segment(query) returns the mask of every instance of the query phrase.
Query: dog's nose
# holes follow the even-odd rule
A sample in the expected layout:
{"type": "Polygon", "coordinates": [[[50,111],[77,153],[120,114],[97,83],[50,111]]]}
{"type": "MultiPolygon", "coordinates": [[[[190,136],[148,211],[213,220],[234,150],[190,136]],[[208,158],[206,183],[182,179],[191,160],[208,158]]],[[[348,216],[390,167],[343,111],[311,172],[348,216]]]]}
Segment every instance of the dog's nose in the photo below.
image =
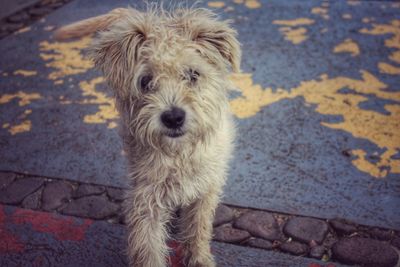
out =
{"type": "Polygon", "coordinates": [[[181,127],[184,123],[185,119],[185,111],[179,108],[175,107],[173,107],[173,108],[169,110],[162,113],[161,116],[161,120],[162,122],[167,128],[172,129],[177,129],[181,127]]]}

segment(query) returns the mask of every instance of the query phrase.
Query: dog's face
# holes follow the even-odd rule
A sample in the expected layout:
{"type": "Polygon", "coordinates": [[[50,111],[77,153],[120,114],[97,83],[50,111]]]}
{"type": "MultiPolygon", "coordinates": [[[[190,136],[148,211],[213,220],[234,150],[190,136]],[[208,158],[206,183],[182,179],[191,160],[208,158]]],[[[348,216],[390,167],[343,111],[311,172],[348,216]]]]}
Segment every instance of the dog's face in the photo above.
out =
{"type": "Polygon", "coordinates": [[[164,148],[198,142],[205,139],[216,131],[220,125],[222,115],[227,109],[226,89],[229,85],[227,79],[228,69],[239,70],[240,50],[235,31],[229,27],[228,23],[217,21],[211,12],[204,10],[182,10],[172,13],[161,11],[151,11],[144,13],[129,9],[125,16],[112,25],[109,30],[101,33],[95,42],[91,54],[97,64],[103,71],[116,96],[117,104],[124,122],[129,130],[142,144],[160,148],[164,148]]]}

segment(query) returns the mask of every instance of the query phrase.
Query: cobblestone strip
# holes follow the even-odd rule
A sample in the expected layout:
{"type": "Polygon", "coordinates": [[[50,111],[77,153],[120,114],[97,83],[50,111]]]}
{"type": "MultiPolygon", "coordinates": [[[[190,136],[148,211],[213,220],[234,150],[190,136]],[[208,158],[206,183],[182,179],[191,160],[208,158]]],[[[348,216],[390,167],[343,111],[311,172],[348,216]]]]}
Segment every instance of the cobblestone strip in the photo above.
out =
{"type": "Polygon", "coordinates": [[[43,0],[38,3],[31,6],[23,9],[1,20],[0,21],[0,39],[1,39],[17,31],[23,31],[23,29],[58,8],[71,1],[72,0],[43,0]]]}
{"type": "MultiPolygon", "coordinates": [[[[214,224],[214,240],[227,243],[278,251],[285,253],[328,261],[336,261],[346,264],[355,264],[365,266],[395,266],[399,263],[400,239],[400,231],[378,228],[360,225],[338,218],[326,220],[251,209],[247,209],[221,204],[217,209],[214,224]]],[[[0,172],[0,203],[31,209],[58,213],[99,220],[106,220],[111,223],[124,224],[121,208],[124,194],[124,189],[92,184],[88,184],[67,180],[47,178],[18,174],[10,172],[0,172]]]]}

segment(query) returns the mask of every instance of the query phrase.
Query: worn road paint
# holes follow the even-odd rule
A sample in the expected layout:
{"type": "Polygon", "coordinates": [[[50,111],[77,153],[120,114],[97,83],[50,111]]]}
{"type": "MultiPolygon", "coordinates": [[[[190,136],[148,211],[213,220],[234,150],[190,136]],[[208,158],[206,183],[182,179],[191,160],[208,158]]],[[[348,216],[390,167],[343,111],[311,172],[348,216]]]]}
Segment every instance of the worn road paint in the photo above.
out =
{"type": "Polygon", "coordinates": [[[0,254],[11,253],[19,253],[23,251],[25,246],[24,245],[19,239],[19,238],[12,233],[7,229],[7,227],[6,223],[9,223],[7,219],[8,219],[7,215],[5,213],[2,205],[0,205],[0,254]]]}
{"type": "MultiPolygon", "coordinates": [[[[32,113],[32,109],[25,109],[22,114],[15,118],[9,118],[8,122],[3,122],[2,127],[3,129],[7,129],[10,134],[13,135],[30,131],[32,127],[32,121],[25,118],[32,113]]],[[[18,104],[20,107],[24,107],[32,103],[32,101],[42,99],[42,96],[38,93],[26,93],[22,91],[18,91],[17,93],[0,95],[0,105],[9,103],[15,99],[19,99],[18,104]]]]}
{"type": "Polygon", "coordinates": [[[315,20],[308,18],[296,18],[298,19],[288,20],[274,20],[273,23],[274,24],[286,26],[290,26],[292,27],[304,25],[310,25],[315,23],[315,20]]]}
{"type": "Polygon", "coordinates": [[[360,53],[360,49],[357,43],[351,39],[349,38],[348,38],[341,43],[334,47],[333,52],[336,53],[350,53],[354,58],[354,56],[358,56],[360,53]]]}
{"type": "Polygon", "coordinates": [[[388,63],[383,62],[379,62],[381,63],[378,63],[378,67],[381,73],[393,75],[400,75],[400,67],[397,67],[392,65],[388,63]]]}
{"type": "Polygon", "coordinates": [[[329,11],[327,7],[314,7],[313,9],[312,7],[311,13],[314,14],[318,15],[327,20],[328,19],[329,19],[328,11],[329,11]]]}
{"type": "Polygon", "coordinates": [[[62,241],[81,241],[85,239],[85,234],[88,228],[93,222],[92,220],[86,219],[80,222],[73,217],[64,217],[51,213],[33,211],[31,210],[18,209],[10,215],[13,224],[30,224],[35,231],[43,233],[47,233],[51,235],[56,239],[62,241]]]}
{"type": "Polygon", "coordinates": [[[104,82],[104,77],[98,77],[89,81],[83,81],[78,84],[83,92],[83,96],[90,96],[90,99],[86,99],[80,103],[83,104],[99,104],[98,107],[99,111],[94,114],[88,114],[83,118],[84,122],[89,123],[107,123],[109,128],[115,128],[116,124],[114,120],[119,117],[118,113],[116,110],[114,101],[112,98],[101,92],[95,90],[96,85],[104,82]]]}
{"type": "Polygon", "coordinates": [[[362,81],[344,77],[330,78],[326,75],[321,75],[320,80],[305,81],[298,87],[289,90],[281,89],[274,90],[270,88],[262,89],[260,85],[254,85],[249,74],[238,74],[232,76],[232,80],[241,91],[243,95],[230,101],[234,114],[240,118],[247,118],[255,115],[261,108],[284,99],[294,98],[299,96],[303,97],[308,104],[316,104],[316,111],[322,114],[342,116],[343,121],[336,123],[330,123],[322,122],[321,124],[327,127],[347,131],[355,137],[367,139],[386,151],[380,155],[380,160],[375,163],[369,162],[365,156],[366,152],[361,153],[357,150],[353,152],[359,158],[352,163],[360,170],[369,173],[372,177],[381,178],[386,177],[389,172],[400,173],[400,161],[392,158],[400,147],[400,105],[385,105],[386,110],[391,113],[387,115],[360,108],[359,104],[367,99],[365,95],[372,94],[383,99],[400,101],[400,92],[390,92],[382,90],[388,87],[369,72],[362,71],[362,81]],[[347,88],[355,91],[346,93],[340,91],[347,88]]]}
{"type": "Polygon", "coordinates": [[[285,27],[280,27],[279,30],[284,36],[286,40],[291,42],[294,44],[299,44],[308,39],[307,34],[307,29],[299,26],[306,25],[311,25],[315,23],[315,20],[307,18],[296,18],[298,19],[288,20],[275,20],[274,19],[273,24],[282,25],[285,27]]]}
{"type": "Polygon", "coordinates": [[[214,8],[221,8],[225,6],[225,3],[221,1],[210,1],[209,3],[208,1],[208,6],[214,8]]]}
{"type": "Polygon", "coordinates": [[[48,77],[51,80],[57,80],[62,79],[68,76],[83,73],[92,68],[93,64],[91,60],[83,57],[81,50],[87,47],[91,41],[91,37],[86,37],[76,41],[66,42],[55,42],[43,41],[39,44],[41,53],[40,52],[40,57],[46,62],[46,66],[54,70],[52,70],[48,77]]]}
{"type": "MultiPolygon", "coordinates": [[[[360,29],[359,33],[374,35],[388,35],[392,37],[385,39],[384,43],[387,48],[395,49],[396,50],[389,55],[389,59],[396,62],[396,63],[400,63],[400,20],[393,20],[388,24],[382,24],[372,23],[372,29],[364,28],[360,29]]],[[[396,67],[391,64],[383,62],[379,62],[378,67],[381,73],[389,74],[394,75],[400,75],[400,67],[396,67]]]]}
{"type": "Polygon", "coordinates": [[[17,70],[12,73],[15,75],[21,75],[26,77],[31,76],[37,75],[37,71],[27,70],[17,70]]]}
{"type": "Polygon", "coordinates": [[[22,91],[18,91],[17,93],[10,94],[6,94],[0,95],[0,104],[3,104],[8,103],[14,99],[18,99],[19,97],[18,105],[21,106],[25,106],[31,103],[33,99],[34,100],[37,100],[42,98],[42,96],[38,93],[26,93],[22,91]]]}

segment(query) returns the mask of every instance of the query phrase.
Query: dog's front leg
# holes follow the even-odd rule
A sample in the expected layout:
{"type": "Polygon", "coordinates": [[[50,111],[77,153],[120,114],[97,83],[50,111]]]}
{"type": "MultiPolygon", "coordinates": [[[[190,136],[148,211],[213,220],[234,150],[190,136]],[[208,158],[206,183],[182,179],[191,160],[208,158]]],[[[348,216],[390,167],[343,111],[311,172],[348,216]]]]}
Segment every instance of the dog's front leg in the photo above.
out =
{"type": "Polygon", "coordinates": [[[211,267],[216,266],[215,262],[210,250],[210,242],[212,238],[212,224],[216,207],[217,207],[219,199],[219,194],[215,191],[210,191],[190,205],[182,209],[180,223],[181,238],[183,242],[184,252],[184,260],[185,266],[194,267],[211,267]]]}
{"type": "Polygon", "coordinates": [[[151,195],[142,195],[129,198],[126,201],[126,218],[128,229],[128,254],[130,262],[130,266],[141,267],[163,267],[167,265],[168,248],[166,244],[167,234],[166,227],[166,223],[169,219],[170,215],[166,209],[157,205],[156,201],[152,199],[151,195]]]}

